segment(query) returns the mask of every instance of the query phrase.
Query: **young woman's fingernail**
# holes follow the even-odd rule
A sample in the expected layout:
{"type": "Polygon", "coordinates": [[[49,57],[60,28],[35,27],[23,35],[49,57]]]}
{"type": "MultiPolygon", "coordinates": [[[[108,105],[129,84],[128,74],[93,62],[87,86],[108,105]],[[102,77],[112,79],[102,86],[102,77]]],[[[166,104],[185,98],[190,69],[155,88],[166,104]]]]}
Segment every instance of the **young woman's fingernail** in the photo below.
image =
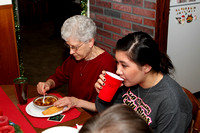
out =
{"type": "Polygon", "coordinates": [[[106,81],[105,77],[103,80],[106,81]]]}
{"type": "Polygon", "coordinates": [[[103,83],[103,87],[105,84],[106,83],[103,83]]]}

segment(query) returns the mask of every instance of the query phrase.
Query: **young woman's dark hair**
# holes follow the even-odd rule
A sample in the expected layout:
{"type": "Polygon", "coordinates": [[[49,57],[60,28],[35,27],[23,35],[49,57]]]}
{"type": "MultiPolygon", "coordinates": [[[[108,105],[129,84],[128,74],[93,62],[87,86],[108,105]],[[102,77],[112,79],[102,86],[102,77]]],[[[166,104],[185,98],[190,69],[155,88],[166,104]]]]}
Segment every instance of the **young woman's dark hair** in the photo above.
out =
{"type": "Polygon", "coordinates": [[[117,104],[112,106],[100,114],[97,115],[88,120],[83,126],[79,132],[80,133],[152,133],[152,130],[139,114],[138,114],[130,107],[126,105],[121,104],[117,104]]]}
{"type": "Polygon", "coordinates": [[[151,36],[146,33],[139,31],[141,32],[136,32],[129,34],[123,38],[119,40],[118,41],[116,47],[116,51],[123,51],[127,52],[128,57],[132,60],[138,65],[142,66],[146,64],[150,65],[155,72],[161,72],[164,74],[169,74],[174,71],[174,68],[172,63],[168,56],[165,54],[160,52],[158,46],[151,36]]]}

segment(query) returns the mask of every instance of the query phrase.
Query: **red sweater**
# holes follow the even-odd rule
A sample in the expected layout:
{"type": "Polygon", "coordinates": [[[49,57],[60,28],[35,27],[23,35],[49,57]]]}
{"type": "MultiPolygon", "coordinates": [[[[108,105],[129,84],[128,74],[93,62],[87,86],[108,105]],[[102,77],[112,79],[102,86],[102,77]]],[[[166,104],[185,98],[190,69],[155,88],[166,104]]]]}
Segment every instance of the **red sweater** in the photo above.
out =
{"type": "Polygon", "coordinates": [[[78,61],[77,61],[71,56],[66,59],[62,65],[57,68],[55,73],[49,77],[49,79],[53,79],[55,83],[55,88],[60,86],[66,83],[68,83],[69,87],[68,92],[68,96],[72,96],[89,101],[94,102],[96,98],[97,94],[96,89],[95,91],[94,85],[99,77],[99,74],[101,74],[102,70],[110,71],[115,73],[116,71],[116,62],[110,54],[106,52],[104,52],[93,60],[85,61],[86,60],[78,61]]]}

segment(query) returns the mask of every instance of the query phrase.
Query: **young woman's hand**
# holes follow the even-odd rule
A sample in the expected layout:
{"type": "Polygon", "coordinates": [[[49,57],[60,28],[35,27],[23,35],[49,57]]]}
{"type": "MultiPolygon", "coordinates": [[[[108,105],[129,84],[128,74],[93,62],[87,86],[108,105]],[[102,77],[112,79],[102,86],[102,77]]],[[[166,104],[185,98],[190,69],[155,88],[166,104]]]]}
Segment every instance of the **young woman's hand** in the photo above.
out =
{"type": "Polygon", "coordinates": [[[103,85],[104,87],[105,83],[104,82],[106,81],[105,77],[106,71],[103,70],[101,74],[100,73],[99,78],[95,84],[95,88],[98,93],[99,93],[99,92],[102,88],[103,85]]]}

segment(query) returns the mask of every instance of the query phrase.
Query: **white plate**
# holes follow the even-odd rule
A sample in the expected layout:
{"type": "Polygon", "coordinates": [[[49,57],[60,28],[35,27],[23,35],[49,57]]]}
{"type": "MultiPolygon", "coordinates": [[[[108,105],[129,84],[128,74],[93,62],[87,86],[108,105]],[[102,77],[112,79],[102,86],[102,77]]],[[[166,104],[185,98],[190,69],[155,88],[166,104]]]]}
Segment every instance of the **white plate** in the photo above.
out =
{"type": "Polygon", "coordinates": [[[54,127],[47,129],[41,133],[54,133],[58,132],[59,133],[78,133],[79,130],[75,128],[66,126],[56,126],[58,127],[54,127]]]}
{"type": "Polygon", "coordinates": [[[26,112],[30,115],[36,117],[48,117],[57,115],[62,113],[63,111],[63,110],[53,114],[49,115],[43,115],[42,112],[46,109],[41,109],[34,106],[33,103],[34,102],[30,102],[26,107],[26,112]]]}

